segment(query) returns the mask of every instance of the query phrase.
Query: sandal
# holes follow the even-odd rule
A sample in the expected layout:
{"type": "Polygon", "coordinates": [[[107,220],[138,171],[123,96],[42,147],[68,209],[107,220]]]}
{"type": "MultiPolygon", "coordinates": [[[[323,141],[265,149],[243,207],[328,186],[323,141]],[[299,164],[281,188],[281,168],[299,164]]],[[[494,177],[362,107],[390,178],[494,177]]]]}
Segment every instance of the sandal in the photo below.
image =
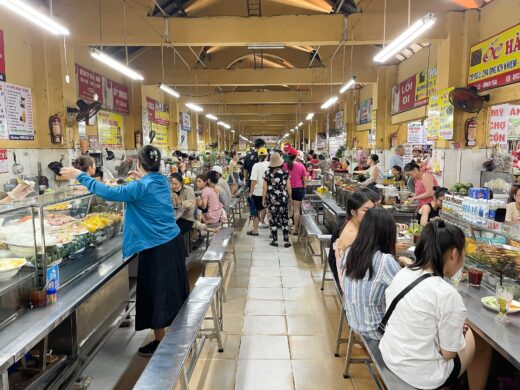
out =
{"type": "Polygon", "coordinates": [[[250,236],[259,236],[259,234],[254,232],[255,231],[248,231],[246,234],[250,236]]]}
{"type": "Polygon", "coordinates": [[[278,243],[275,241],[271,241],[269,244],[269,245],[274,247],[278,247],[278,243]]]}
{"type": "Polygon", "coordinates": [[[285,242],[284,245],[285,248],[288,248],[292,246],[290,242],[285,242]]]}

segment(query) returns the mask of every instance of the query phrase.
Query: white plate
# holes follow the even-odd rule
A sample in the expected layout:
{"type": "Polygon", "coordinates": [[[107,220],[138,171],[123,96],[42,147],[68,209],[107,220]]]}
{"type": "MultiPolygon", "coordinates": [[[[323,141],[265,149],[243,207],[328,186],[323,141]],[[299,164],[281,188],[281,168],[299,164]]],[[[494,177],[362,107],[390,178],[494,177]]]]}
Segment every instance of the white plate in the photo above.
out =
{"type": "MultiPolygon", "coordinates": [[[[17,267],[2,271],[0,271],[0,281],[4,281],[10,279],[15,276],[26,263],[25,261],[18,266],[17,267]]],[[[4,260],[0,260],[0,262],[2,261],[6,261],[4,260]]]]}
{"type": "MultiPolygon", "coordinates": [[[[498,311],[498,303],[497,305],[495,296],[486,296],[481,299],[481,303],[488,308],[494,311],[498,311]]],[[[511,304],[519,308],[517,309],[510,309],[507,314],[511,314],[520,312],[520,302],[513,300],[511,304]]]]}

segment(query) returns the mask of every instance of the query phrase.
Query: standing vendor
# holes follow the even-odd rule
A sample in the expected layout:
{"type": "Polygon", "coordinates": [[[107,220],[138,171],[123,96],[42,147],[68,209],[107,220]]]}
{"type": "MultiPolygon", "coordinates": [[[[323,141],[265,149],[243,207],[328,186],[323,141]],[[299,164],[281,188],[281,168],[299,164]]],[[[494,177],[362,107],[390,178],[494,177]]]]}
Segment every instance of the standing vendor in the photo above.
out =
{"type": "Polygon", "coordinates": [[[433,175],[427,172],[422,172],[418,164],[413,161],[407,164],[406,164],[404,169],[405,173],[411,176],[414,182],[415,194],[411,199],[411,201],[418,201],[420,207],[431,202],[433,200],[434,192],[434,187],[438,186],[437,181],[433,175]]]}
{"type": "Polygon", "coordinates": [[[354,170],[354,174],[363,174],[369,177],[365,181],[360,184],[363,186],[375,186],[375,184],[381,184],[381,178],[380,171],[378,166],[379,158],[377,154],[371,154],[368,160],[369,167],[367,170],[355,171],[354,170]]]}
{"type": "Polygon", "coordinates": [[[512,197],[511,201],[506,208],[506,212],[505,221],[515,224],[520,224],[520,187],[514,187],[512,193],[512,197]]]}
{"type": "Polygon", "coordinates": [[[139,264],[137,280],[135,327],[137,331],[147,329],[154,329],[154,340],[139,349],[139,355],[147,357],[154,353],[165,333],[165,328],[170,325],[189,294],[189,287],[184,255],[184,245],[179,228],[175,221],[168,180],[159,172],[161,157],[160,150],[148,144],[139,152],[137,166],[140,179],[119,187],[109,187],[97,181],[78,169],[70,167],[62,168],[60,172],[64,178],[73,179],[75,178],[91,192],[110,201],[125,202],[125,215],[123,231],[123,257],[128,258],[139,253],[139,264]]]}

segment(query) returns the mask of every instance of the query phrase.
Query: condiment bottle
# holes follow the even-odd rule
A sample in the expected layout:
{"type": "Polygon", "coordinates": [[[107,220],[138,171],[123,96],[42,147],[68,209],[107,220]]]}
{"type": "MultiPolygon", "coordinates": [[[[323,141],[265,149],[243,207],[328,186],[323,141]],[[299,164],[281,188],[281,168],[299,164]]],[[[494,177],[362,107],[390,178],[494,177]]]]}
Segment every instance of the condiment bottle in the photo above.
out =
{"type": "Polygon", "coordinates": [[[57,302],[57,292],[56,288],[48,288],[47,291],[47,297],[48,303],[53,303],[57,302]]]}

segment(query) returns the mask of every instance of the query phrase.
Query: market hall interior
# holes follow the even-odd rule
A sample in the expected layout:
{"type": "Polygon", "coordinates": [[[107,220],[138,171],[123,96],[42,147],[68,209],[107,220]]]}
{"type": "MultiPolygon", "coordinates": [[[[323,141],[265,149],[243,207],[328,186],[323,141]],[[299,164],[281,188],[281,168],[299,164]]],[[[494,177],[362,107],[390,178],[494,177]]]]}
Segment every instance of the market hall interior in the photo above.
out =
{"type": "MultiPolygon", "coordinates": [[[[309,174],[301,211],[300,235],[289,235],[290,248],[270,246],[269,229],[255,229],[247,185],[233,194],[226,222],[213,229],[205,223],[198,238],[182,233],[190,291],[209,289],[198,277],[223,277],[207,303],[207,318],[199,325],[210,327],[215,316],[222,322],[220,331],[196,333],[199,343],[189,347],[176,386],[182,387],[180,376],[186,375],[191,389],[234,389],[401,388],[394,375],[360,338],[352,352],[363,364],[352,364],[348,378],[343,378],[347,343],[335,343],[351,336],[343,308],[343,292],[333,279],[327,264],[331,236],[344,224],[349,194],[341,199],[341,192],[355,192],[359,185],[343,178],[343,163],[363,167],[373,154],[385,186],[396,184],[395,194],[381,189],[382,198],[397,198],[398,180],[393,181],[392,163],[401,144],[405,162],[422,155],[422,169],[451,192],[439,217],[452,225],[464,225],[469,251],[500,261],[484,263],[486,289],[463,301],[483,318],[469,317],[474,333],[488,342],[495,351],[493,364],[513,369],[503,375],[518,376],[520,343],[518,314],[507,314],[511,320],[504,334],[479,299],[495,295],[496,284],[505,275],[516,284],[515,300],[519,297],[520,254],[515,253],[520,236],[514,224],[478,216],[466,224],[456,211],[472,187],[490,189],[494,199],[486,211],[519,205],[515,215],[520,215],[520,106],[520,0],[0,0],[0,264],[19,273],[0,281],[0,389],[26,388],[31,381],[36,388],[133,388],[152,360],[138,355],[137,350],[153,340],[152,332],[134,330],[137,261],[123,256],[122,215],[128,211],[123,202],[113,204],[78,190],[77,182],[59,175],[59,167],[75,165],[82,155],[93,158],[96,177],[115,186],[130,183],[129,173],[139,167],[139,150],[151,144],[162,154],[160,172],[171,182],[170,173],[183,172],[183,182],[199,195],[195,177],[221,165],[227,180],[231,151],[243,160],[260,138],[271,153],[277,150],[288,160],[291,150],[302,152],[309,174]],[[331,164],[336,156],[340,169],[324,174],[311,150],[331,164]],[[223,263],[205,264],[203,256],[214,256],[223,237],[223,263]],[[32,193],[21,201],[16,189],[27,184],[32,193]],[[174,155],[174,150],[194,157],[190,160],[174,155]],[[70,234],[59,228],[78,224],[70,234]],[[223,308],[220,318],[210,305],[223,308]],[[31,329],[20,338],[22,325],[31,329]],[[219,353],[218,336],[225,352],[219,353]],[[228,272],[221,276],[218,265],[228,272]]],[[[418,226],[417,208],[410,212],[388,203],[397,222],[418,226]]]]}

